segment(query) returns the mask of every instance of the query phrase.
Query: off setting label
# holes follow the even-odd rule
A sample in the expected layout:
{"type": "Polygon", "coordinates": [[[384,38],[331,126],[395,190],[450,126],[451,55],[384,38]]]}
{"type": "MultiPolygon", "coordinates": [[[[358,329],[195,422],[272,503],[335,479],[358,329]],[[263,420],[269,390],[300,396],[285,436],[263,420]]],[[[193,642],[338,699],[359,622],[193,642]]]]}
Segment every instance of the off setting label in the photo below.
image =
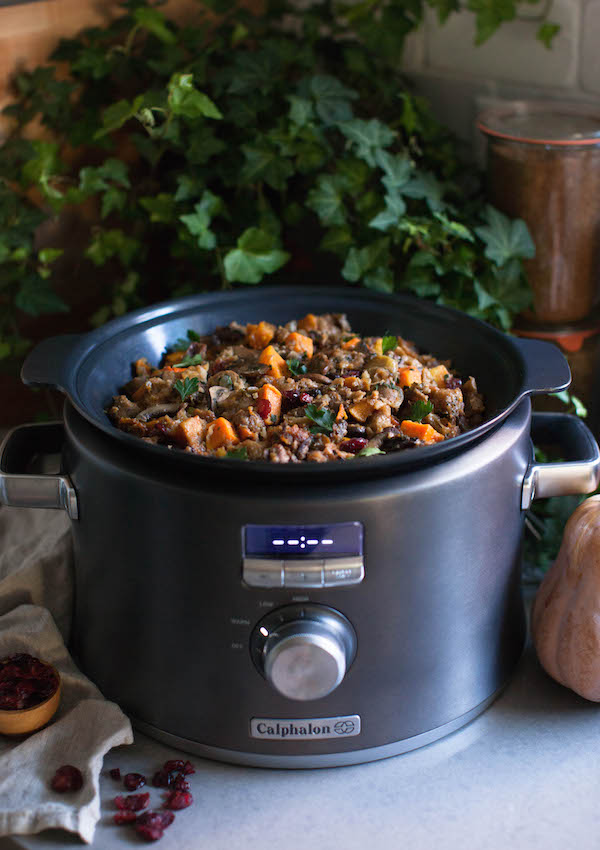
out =
{"type": "Polygon", "coordinates": [[[359,715],[348,715],[335,717],[300,719],[262,718],[252,718],[250,722],[250,734],[252,738],[275,740],[317,740],[358,736],[361,732],[361,719],[359,715]]]}

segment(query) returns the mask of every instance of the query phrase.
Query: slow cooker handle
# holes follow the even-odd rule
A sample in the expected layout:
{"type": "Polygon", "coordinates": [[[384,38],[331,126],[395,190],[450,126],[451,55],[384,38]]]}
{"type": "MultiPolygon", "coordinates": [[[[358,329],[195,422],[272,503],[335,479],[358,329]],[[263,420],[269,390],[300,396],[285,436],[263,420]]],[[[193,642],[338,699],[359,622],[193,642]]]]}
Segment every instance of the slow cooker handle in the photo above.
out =
{"type": "Polygon", "coordinates": [[[558,347],[551,343],[536,339],[515,337],[511,337],[511,342],[521,353],[524,371],[522,383],[522,395],[556,392],[566,389],[571,384],[571,374],[568,362],[558,347]]]}
{"type": "Polygon", "coordinates": [[[567,460],[560,462],[541,464],[534,462],[530,465],[524,479],[522,491],[522,509],[527,510],[534,499],[565,495],[591,493],[597,488],[600,480],[600,450],[594,437],[582,419],[574,415],[558,413],[536,413],[532,417],[532,439],[535,444],[555,444],[567,460]]]}
{"type": "Polygon", "coordinates": [[[37,343],[34,349],[29,353],[22,366],[21,377],[24,383],[29,386],[52,386],[68,393],[71,389],[71,382],[74,371],[74,365],[77,361],[75,351],[80,341],[85,337],[81,334],[68,334],[60,336],[51,337],[37,343]]]}
{"type": "Polygon", "coordinates": [[[0,447],[0,504],[13,507],[64,509],[72,520],[78,519],[78,506],[76,493],[68,477],[58,474],[30,474],[25,471],[33,462],[49,455],[60,453],[64,439],[64,429],[61,422],[20,425],[10,431],[0,447]]]}

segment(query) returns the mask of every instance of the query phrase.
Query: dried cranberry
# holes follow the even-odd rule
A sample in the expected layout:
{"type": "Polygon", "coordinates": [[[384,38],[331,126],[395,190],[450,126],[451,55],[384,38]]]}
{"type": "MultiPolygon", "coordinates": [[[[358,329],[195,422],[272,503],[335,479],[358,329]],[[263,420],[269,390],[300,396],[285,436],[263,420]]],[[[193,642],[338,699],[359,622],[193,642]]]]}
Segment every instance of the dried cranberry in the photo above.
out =
{"type": "Polygon", "coordinates": [[[365,438],[357,437],[344,440],[340,443],[340,449],[344,451],[349,453],[356,454],[362,450],[367,444],[368,440],[365,438]]]}
{"type": "Polygon", "coordinates": [[[188,775],[195,774],[195,768],[189,760],[185,762],[183,769],[183,774],[188,775]]]}
{"type": "Polygon", "coordinates": [[[452,389],[456,389],[462,387],[462,381],[459,377],[453,376],[447,376],[445,382],[446,388],[452,389]]]}
{"type": "Polygon", "coordinates": [[[175,790],[182,791],[189,791],[190,787],[189,782],[185,780],[183,773],[178,773],[175,777],[173,781],[172,786],[175,790]]]}
{"type": "Polygon", "coordinates": [[[165,802],[165,806],[167,809],[178,810],[189,807],[193,802],[192,794],[189,792],[174,790],[167,794],[165,802]]]}
{"type": "Polygon", "coordinates": [[[58,678],[53,668],[49,665],[26,653],[17,653],[0,661],[0,708],[5,709],[18,710],[33,707],[48,699],[56,690],[58,686],[58,678]]]}
{"type": "Polygon", "coordinates": [[[262,419],[265,420],[270,416],[272,408],[271,402],[267,399],[259,399],[256,406],[257,412],[262,419]]]}
{"type": "Polygon", "coordinates": [[[153,777],[152,781],[153,787],[163,787],[167,788],[172,786],[173,782],[173,778],[171,774],[163,769],[156,772],[153,777]]]}
{"type": "Polygon", "coordinates": [[[57,792],[62,793],[81,790],[83,783],[83,778],[79,769],[71,765],[66,765],[59,767],[51,781],[51,788],[57,792]]]}
{"type": "Polygon", "coordinates": [[[175,759],[166,761],[163,766],[163,770],[168,772],[172,772],[174,771],[179,772],[183,771],[184,765],[184,761],[180,759],[175,759]]]}
{"type": "Polygon", "coordinates": [[[134,791],[146,784],[146,778],[142,775],[138,773],[129,773],[124,776],[123,783],[126,789],[130,791],[134,791]]]}
{"type": "Polygon", "coordinates": [[[131,823],[137,821],[137,814],[133,811],[120,811],[113,815],[113,819],[116,825],[122,825],[131,823]]]}
{"type": "Polygon", "coordinates": [[[121,795],[115,797],[114,801],[116,806],[119,810],[134,811],[139,811],[147,807],[150,796],[149,791],[141,794],[133,794],[125,797],[121,795]]]}
{"type": "Polygon", "coordinates": [[[287,390],[282,395],[282,408],[284,412],[286,412],[296,407],[303,406],[312,402],[313,398],[309,393],[296,390],[287,390]]]}
{"type": "Polygon", "coordinates": [[[119,768],[112,768],[114,769],[110,769],[109,774],[112,779],[117,780],[117,781],[121,779],[121,773],[119,768]]]}
{"type": "Polygon", "coordinates": [[[135,829],[141,836],[147,840],[159,840],[163,835],[164,831],[173,821],[175,817],[172,812],[166,811],[161,812],[145,812],[137,818],[135,829]]]}
{"type": "Polygon", "coordinates": [[[361,373],[360,370],[345,370],[343,374],[344,377],[359,377],[361,373]]]}

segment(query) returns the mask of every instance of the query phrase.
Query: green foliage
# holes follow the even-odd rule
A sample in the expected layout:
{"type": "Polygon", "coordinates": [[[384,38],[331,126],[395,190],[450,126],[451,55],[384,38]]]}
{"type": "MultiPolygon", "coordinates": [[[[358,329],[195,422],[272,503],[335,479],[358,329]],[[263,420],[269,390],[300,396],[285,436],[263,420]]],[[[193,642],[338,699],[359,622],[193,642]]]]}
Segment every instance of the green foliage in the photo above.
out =
{"type": "Polygon", "coordinates": [[[297,358],[291,358],[286,360],[286,364],[291,374],[298,377],[307,373],[307,366],[301,362],[301,360],[297,358]]]}
{"type": "Polygon", "coordinates": [[[406,415],[407,419],[420,423],[424,417],[433,411],[433,404],[428,401],[417,400],[411,404],[409,411],[406,415]]]}
{"type": "Polygon", "coordinates": [[[197,377],[193,377],[191,378],[187,377],[183,380],[179,379],[173,385],[174,388],[180,396],[182,403],[187,398],[198,390],[199,385],[199,381],[197,377]]]}
{"type": "Polygon", "coordinates": [[[319,408],[314,404],[308,404],[305,408],[305,415],[315,424],[309,429],[312,434],[330,434],[333,428],[335,419],[332,413],[327,410],[319,408]]]}
{"type": "MultiPolygon", "coordinates": [[[[0,150],[0,359],[21,357],[29,344],[18,330],[24,316],[67,310],[56,285],[65,278],[97,287],[103,303],[90,319],[95,325],[150,300],[207,289],[259,284],[271,275],[275,281],[345,281],[387,293],[405,290],[458,308],[508,329],[514,315],[530,302],[530,293],[522,274],[521,260],[533,254],[525,224],[508,220],[472,193],[472,168],[461,165],[453,139],[432,117],[425,103],[409,93],[397,70],[403,38],[422,23],[424,0],[362,0],[349,6],[318,3],[300,12],[286,0],[268,0],[260,18],[226,0],[209,3],[220,22],[200,9],[194,23],[176,24],[146,0],[125,2],[122,16],[105,27],[89,29],[60,44],[52,59],[68,70],[68,79],[53,64],[15,75],[15,102],[3,110],[14,126],[0,150]],[[89,230],[71,244],[37,245],[39,229],[81,209],[89,230]],[[32,121],[44,126],[43,139],[30,141],[32,121]],[[280,27],[284,15],[295,27],[280,27]]],[[[471,0],[480,41],[498,22],[512,18],[514,0],[471,0]]],[[[427,0],[442,20],[459,8],[455,0],[427,0]]]]}

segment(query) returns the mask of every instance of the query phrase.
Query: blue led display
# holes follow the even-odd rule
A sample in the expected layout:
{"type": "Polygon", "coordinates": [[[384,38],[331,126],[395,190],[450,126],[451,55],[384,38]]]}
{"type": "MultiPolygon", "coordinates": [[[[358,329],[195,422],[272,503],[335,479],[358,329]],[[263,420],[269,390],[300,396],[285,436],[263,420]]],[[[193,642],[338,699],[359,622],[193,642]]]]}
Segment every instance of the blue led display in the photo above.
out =
{"type": "Polygon", "coordinates": [[[363,526],[359,521],[333,524],[292,526],[262,525],[246,525],[243,530],[244,538],[244,557],[270,557],[319,558],[346,555],[363,555],[363,526]]]}

